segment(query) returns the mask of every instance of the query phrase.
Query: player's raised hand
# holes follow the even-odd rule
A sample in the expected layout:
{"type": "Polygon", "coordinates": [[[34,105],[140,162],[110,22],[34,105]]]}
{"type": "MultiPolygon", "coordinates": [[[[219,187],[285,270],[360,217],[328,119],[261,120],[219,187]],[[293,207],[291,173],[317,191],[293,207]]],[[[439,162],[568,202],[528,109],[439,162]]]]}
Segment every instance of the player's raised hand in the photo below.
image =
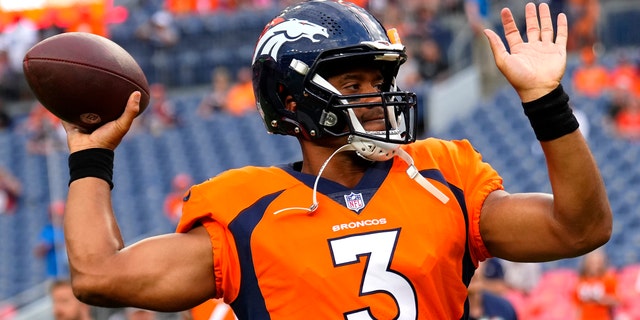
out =
{"type": "Polygon", "coordinates": [[[117,119],[103,125],[90,133],[85,132],[82,128],[64,121],[62,123],[67,133],[67,142],[70,153],[86,149],[95,148],[103,148],[113,150],[118,146],[124,136],[130,128],[134,119],[138,114],[141,95],[137,90],[131,94],[128,100],[127,105],[122,115],[117,119]]]}
{"type": "Polygon", "coordinates": [[[518,93],[522,101],[526,102],[534,100],[553,90],[559,85],[566,68],[566,48],[568,33],[567,19],[565,14],[559,14],[557,20],[557,36],[554,32],[549,6],[545,3],[540,4],[537,11],[534,3],[528,3],[525,8],[527,43],[521,36],[510,10],[504,7],[501,12],[501,18],[509,50],[498,35],[493,30],[485,30],[485,34],[489,39],[494,58],[497,66],[518,93]]]}

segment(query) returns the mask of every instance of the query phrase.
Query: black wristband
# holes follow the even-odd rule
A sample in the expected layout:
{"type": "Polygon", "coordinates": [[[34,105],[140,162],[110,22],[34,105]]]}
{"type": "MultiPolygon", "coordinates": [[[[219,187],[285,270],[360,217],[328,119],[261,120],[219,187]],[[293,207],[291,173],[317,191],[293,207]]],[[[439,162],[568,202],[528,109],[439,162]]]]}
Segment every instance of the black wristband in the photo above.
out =
{"type": "Polygon", "coordinates": [[[568,103],[570,99],[563,89],[561,84],[557,88],[544,96],[531,102],[523,103],[524,113],[528,118],[536,136],[539,141],[550,141],[561,137],[578,129],[579,124],[572,111],[568,103]]]}
{"type": "Polygon", "coordinates": [[[75,180],[87,177],[95,177],[105,180],[109,185],[112,190],[114,186],[112,180],[113,176],[114,154],[113,150],[98,148],[94,148],[92,149],[87,149],[75,152],[70,154],[68,159],[70,176],[69,185],[75,180]]]}

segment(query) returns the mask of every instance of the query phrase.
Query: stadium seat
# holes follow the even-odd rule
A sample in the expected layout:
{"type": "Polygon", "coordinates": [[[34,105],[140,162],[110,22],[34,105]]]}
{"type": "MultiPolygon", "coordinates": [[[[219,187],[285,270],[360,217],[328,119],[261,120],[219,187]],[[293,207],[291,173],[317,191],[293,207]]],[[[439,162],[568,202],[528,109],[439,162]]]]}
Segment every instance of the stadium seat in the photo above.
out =
{"type": "Polygon", "coordinates": [[[640,319],[640,304],[637,302],[640,301],[640,264],[636,263],[631,263],[619,269],[617,276],[617,282],[618,284],[617,291],[620,302],[617,312],[618,319],[640,319]]]}
{"type": "Polygon", "coordinates": [[[564,268],[545,270],[537,286],[533,289],[529,295],[528,304],[528,315],[527,319],[541,319],[549,320],[574,319],[575,315],[575,309],[573,303],[573,290],[577,282],[577,274],[574,269],[564,268]]]}

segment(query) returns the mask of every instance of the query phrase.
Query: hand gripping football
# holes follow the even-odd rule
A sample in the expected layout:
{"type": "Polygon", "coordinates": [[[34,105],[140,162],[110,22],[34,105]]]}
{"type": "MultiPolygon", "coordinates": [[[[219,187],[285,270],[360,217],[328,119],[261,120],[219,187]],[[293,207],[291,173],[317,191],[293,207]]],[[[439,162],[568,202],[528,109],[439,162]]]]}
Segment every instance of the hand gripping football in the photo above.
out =
{"type": "Polygon", "coordinates": [[[90,132],[102,125],[119,117],[125,109],[130,94],[136,91],[141,91],[140,114],[145,110],[149,102],[149,86],[143,71],[131,55],[116,43],[102,36],[83,32],[70,32],[56,35],[43,40],[32,47],[26,54],[23,61],[23,69],[27,82],[35,96],[45,108],[61,119],[79,126],[90,132]]]}

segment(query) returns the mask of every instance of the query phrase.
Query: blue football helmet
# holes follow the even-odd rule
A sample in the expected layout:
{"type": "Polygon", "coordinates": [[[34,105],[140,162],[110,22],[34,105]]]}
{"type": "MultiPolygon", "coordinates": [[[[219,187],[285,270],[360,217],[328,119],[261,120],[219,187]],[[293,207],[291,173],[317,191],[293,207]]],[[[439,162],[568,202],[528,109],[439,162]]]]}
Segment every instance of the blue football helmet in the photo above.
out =
{"type": "Polygon", "coordinates": [[[391,41],[387,31],[376,18],[362,8],[346,1],[312,0],[293,5],[285,9],[265,27],[257,42],[253,58],[253,83],[258,109],[265,123],[268,132],[296,136],[311,140],[326,137],[349,136],[349,142],[355,145],[357,153],[373,160],[384,160],[393,156],[393,151],[399,145],[413,142],[416,138],[416,93],[398,90],[394,84],[399,67],[407,58],[404,46],[398,41],[391,41]],[[384,84],[381,92],[355,95],[342,95],[326,79],[331,76],[330,72],[356,66],[374,66],[380,70],[384,79],[384,84]],[[382,106],[385,110],[386,131],[365,131],[353,112],[353,108],[366,108],[382,106]],[[290,95],[297,104],[296,111],[286,110],[284,99],[290,95]],[[380,99],[361,99],[377,97],[380,99]]]}

